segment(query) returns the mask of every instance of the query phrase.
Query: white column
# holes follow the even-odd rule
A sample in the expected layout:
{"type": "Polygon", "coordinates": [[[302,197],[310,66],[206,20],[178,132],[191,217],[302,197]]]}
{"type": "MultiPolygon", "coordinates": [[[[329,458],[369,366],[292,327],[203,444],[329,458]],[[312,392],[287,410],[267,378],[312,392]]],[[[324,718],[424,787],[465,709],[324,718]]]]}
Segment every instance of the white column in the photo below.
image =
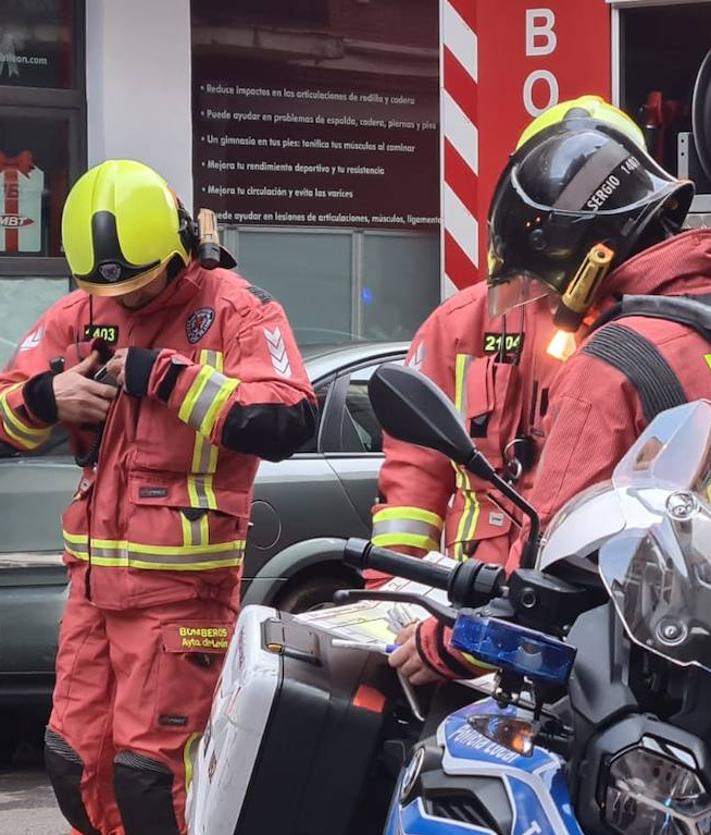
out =
{"type": "Polygon", "coordinates": [[[127,158],[142,161],[158,170],[174,188],[188,208],[192,208],[192,149],[190,0],[90,0],[87,4],[87,53],[88,159],[90,167],[107,158],[127,158]]]}

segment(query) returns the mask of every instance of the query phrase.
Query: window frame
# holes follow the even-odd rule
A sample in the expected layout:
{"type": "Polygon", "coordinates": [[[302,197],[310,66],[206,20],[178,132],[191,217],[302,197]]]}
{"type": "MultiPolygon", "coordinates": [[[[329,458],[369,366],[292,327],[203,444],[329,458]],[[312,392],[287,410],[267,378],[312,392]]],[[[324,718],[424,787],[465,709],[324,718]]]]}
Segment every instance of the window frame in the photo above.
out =
{"type": "Polygon", "coordinates": [[[396,351],[392,353],[372,357],[347,367],[338,372],[332,384],[325,404],[318,441],[318,449],[321,454],[330,458],[383,458],[384,452],[350,451],[342,449],[342,427],[346,412],[346,402],[348,389],[352,375],[357,372],[370,367],[376,368],[383,364],[391,362],[403,362],[407,352],[396,351]]]}
{"type": "MultiPolygon", "coordinates": [[[[67,162],[68,186],[72,186],[87,166],[88,149],[87,143],[86,62],[86,0],[73,0],[75,15],[74,46],[75,86],[71,88],[28,87],[0,84],[0,112],[12,116],[44,116],[67,119],[69,130],[69,157],[67,162]]],[[[60,256],[8,256],[0,255],[0,277],[20,279],[27,277],[70,278],[70,271],[65,258],[60,256]]]]}

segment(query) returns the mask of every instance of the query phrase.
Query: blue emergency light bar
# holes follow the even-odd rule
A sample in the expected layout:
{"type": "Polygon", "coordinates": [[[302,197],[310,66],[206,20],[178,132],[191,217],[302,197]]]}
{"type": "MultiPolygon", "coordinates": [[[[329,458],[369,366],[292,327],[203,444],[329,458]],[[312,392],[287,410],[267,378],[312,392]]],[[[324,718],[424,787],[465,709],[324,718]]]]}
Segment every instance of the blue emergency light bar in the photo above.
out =
{"type": "Polygon", "coordinates": [[[534,682],[545,685],[564,685],[568,680],[576,654],[576,649],[560,640],[521,626],[493,618],[462,612],[457,619],[453,629],[451,643],[454,648],[490,665],[525,676],[534,682]]]}

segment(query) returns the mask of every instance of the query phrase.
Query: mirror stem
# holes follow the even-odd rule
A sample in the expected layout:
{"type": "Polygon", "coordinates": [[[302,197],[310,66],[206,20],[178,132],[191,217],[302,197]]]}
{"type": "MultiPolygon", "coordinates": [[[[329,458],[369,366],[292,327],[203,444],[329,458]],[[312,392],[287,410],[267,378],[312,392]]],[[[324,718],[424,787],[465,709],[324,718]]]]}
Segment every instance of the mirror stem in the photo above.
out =
{"type": "Polygon", "coordinates": [[[538,548],[540,533],[540,519],[534,508],[506,481],[500,476],[481,453],[476,451],[465,465],[466,469],[496,486],[505,496],[530,519],[530,531],[522,554],[521,569],[534,568],[538,548]]]}

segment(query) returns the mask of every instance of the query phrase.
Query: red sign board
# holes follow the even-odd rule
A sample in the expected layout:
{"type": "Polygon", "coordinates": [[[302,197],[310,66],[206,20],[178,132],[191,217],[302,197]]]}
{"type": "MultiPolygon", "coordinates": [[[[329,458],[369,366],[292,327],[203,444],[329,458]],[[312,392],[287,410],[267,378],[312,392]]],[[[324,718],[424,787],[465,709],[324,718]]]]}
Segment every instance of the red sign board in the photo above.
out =
{"type": "MultiPolygon", "coordinates": [[[[451,265],[445,264],[445,273],[460,287],[484,276],[482,268],[486,263],[486,216],[495,184],[524,127],[537,115],[554,103],[586,94],[599,94],[609,99],[611,91],[610,9],[604,0],[527,0],[442,0],[444,20],[444,95],[461,99],[457,104],[476,129],[478,144],[476,155],[476,196],[473,202],[471,180],[458,196],[462,204],[472,209],[478,224],[478,275],[474,264],[463,259],[463,252],[455,246],[444,247],[451,265]],[[470,36],[467,40],[461,39],[460,20],[470,36]],[[473,47],[477,56],[469,55],[473,47]]],[[[465,183],[467,171],[456,173],[463,163],[460,155],[448,151],[445,139],[445,179],[456,193],[458,182],[465,183]]],[[[445,212],[445,227],[450,224],[445,212]]],[[[449,131],[445,120],[445,137],[449,131]]]]}

